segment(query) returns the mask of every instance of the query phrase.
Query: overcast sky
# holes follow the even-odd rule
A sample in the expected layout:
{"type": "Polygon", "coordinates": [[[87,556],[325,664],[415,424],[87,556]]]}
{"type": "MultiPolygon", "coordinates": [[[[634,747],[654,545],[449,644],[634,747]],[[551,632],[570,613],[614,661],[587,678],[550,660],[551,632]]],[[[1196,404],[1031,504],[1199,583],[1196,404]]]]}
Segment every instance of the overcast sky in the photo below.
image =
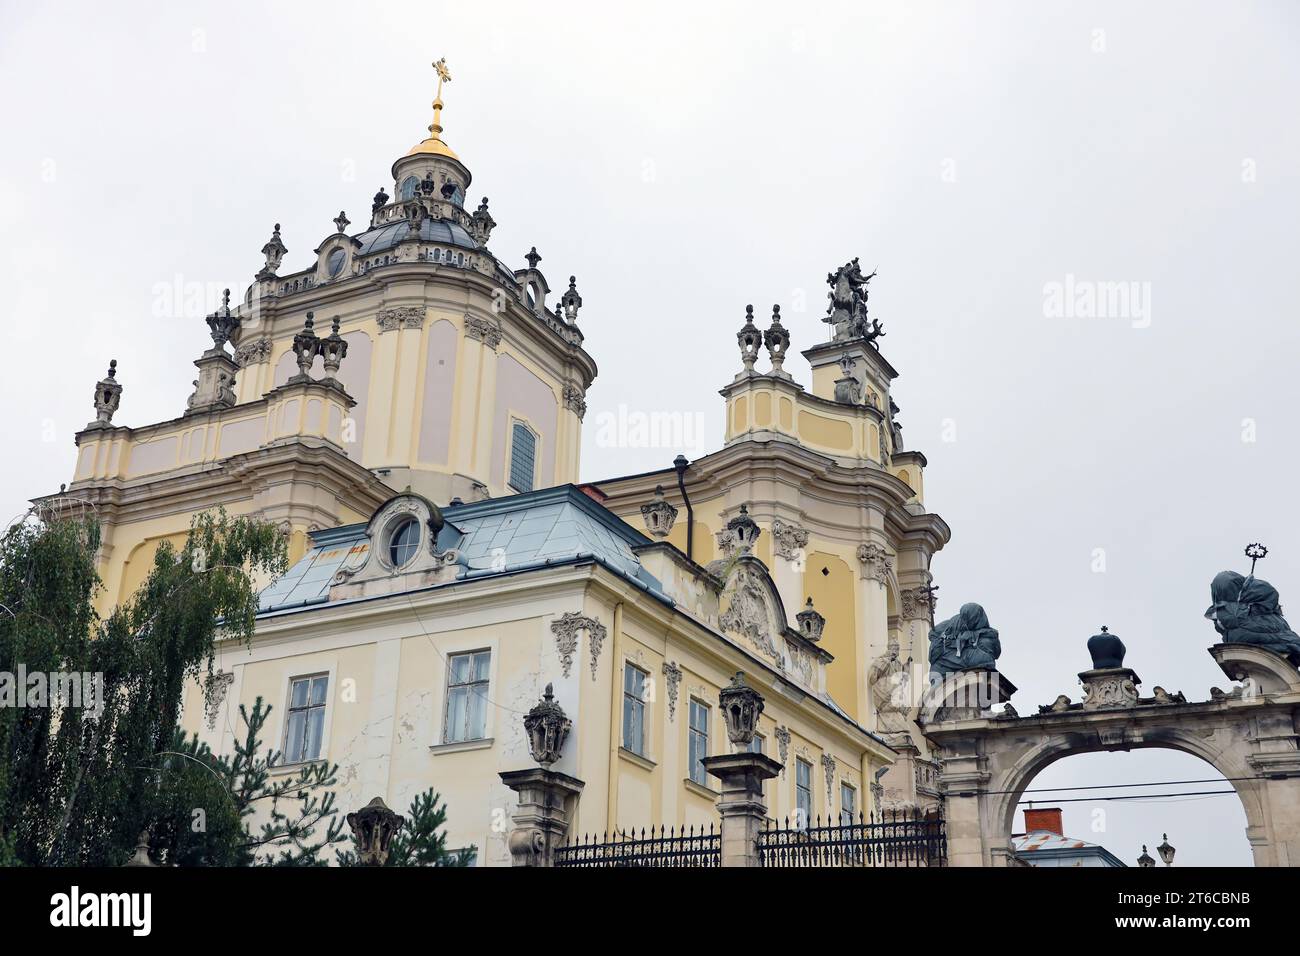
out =
{"type": "MultiPolygon", "coordinates": [[[[585,304],[579,320],[601,371],[589,395],[582,475],[590,480],[665,466],[681,450],[692,458],[721,444],[721,388],[740,367],[734,337],[749,301],[761,317],[780,302],[797,351],[824,338],[825,273],[855,255],[877,272],[870,304],[887,329],[881,350],[902,375],[894,387],[907,445],[928,455],[927,504],[953,527],[953,541],[934,561],[941,617],[974,599],[1002,634],[1001,669],[1017,684],[1020,713],[1077,690],[1087,639],[1104,623],[1124,639],[1147,692],[1155,683],[1200,700],[1228,681],[1205,652],[1216,636],[1202,616],[1214,572],[1244,566],[1243,545],[1260,539],[1273,550],[1260,569],[1289,603],[1300,601],[1300,522],[1295,505],[1299,349],[1294,268],[1300,189],[1300,129],[1295,122],[1300,14],[1290,3],[725,4],[233,3],[150,5],[3,3],[0,7],[0,197],[4,432],[11,461],[0,475],[0,509],[8,515],[72,477],[74,432],[92,418],[91,389],[114,357],[125,389],[116,422],[137,426],[181,414],[207,333],[201,318],[225,284],[243,293],[274,222],[283,223],[287,270],[304,267],[340,208],[359,222],[394,160],[426,134],[433,58],[449,60],[444,137],[475,174],[469,201],[491,196],[494,251],[518,268],[533,244],[554,287],[575,272],[585,304]],[[698,447],[637,447],[599,440],[597,424],[619,409],[703,417],[698,447]],[[1084,297],[1103,283],[1123,283],[1129,300],[1089,311],[1084,297]],[[169,312],[159,301],[212,289],[208,302],[169,312]]],[[[1241,807],[1233,796],[1160,804],[1107,804],[1106,829],[1094,833],[1090,805],[1068,804],[1067,829],[1131,861],[1167,829],[1183,863],[1249,863],[1241,807]]],[[[1148,752],[1069,758],[1040,775],[1036,787],[1215,777],[1209,766],[1177,753],[1148,752]]],[[[807,385],[808,365],[797,356],[786,366],[807,385]]]]}

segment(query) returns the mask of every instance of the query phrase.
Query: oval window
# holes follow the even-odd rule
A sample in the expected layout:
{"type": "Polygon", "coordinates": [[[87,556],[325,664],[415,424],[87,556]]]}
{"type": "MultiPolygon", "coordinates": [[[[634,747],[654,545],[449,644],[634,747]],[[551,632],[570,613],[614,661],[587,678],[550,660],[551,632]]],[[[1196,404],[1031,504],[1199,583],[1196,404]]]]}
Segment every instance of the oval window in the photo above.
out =
{"type": "Polygon", "coordinates": [[[408,563],[415,554],[419,546],[420,534],[418,522],[413,518],[408,518],[401,522],[391,533],[389,541],[389,556],[394,567],[399,568],[408,563]]]}
{"type": "Polygon", "coordinates": [[[342,248],[333,250],[329,255],[327,266],[329,276],[332,278],[337,276],[342,270],[346,260],[346,251],[342,248]]]}

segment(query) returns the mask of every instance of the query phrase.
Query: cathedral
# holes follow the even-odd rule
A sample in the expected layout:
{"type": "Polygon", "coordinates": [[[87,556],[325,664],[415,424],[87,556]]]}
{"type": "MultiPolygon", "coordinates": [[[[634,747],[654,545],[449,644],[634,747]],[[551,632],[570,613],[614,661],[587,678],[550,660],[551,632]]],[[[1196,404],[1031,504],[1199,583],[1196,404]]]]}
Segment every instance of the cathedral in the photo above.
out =
{"type": "Polygon", "coordinates": [[[802,352],[812,369],[806,386],[784,368],[792,337],[779,312],[737,307],[737,342],[703,342],[736,370],[719,377],[727,422],[717,451],[650,472],[580,482],[581,426],[598,364],[583,346],[583,300],[573,274],[549,282],[534,248],[515,269],[492,252],[489,200],[473,196],[471,169],[444,140],[442,92],[450,74],[440,60],[429,135],[397,158],[362,224],[341,212],[309,251],[276,223],[251,283],[206,318],[212,345],[196,358],[194,389],[171,420],[128,426],[130,369],[111,366],[94,391],[95,419],[77,434],[78,457],[67,496],[92,504],[102,522],[102,610],[127,599],[145,579],[159,543],[182,541],[195,514],[218,507],[275,524],[288,541],[290,570],[262,588],[255,640],[218,647],[219,694],[187,691],[184,725],[226,754],[240,735],[239,710],[260,698],[274,707],[266,730],[287,774],[317,760],[339,764],[339,805],[354,810],[377,796],[396,809],[432,786],[446,801],[448,847],[474,847],[478,865],[509,865],[508,825],[517,797],[500,775],[533,765],[522,719],[544,694],[562,707],[573,728],[552,769],[584,783],[570,822],[575,835],[656,826],[703,828],[717,822],[719,789],[701,761],[729,750],[718,697],[739,672],[765,701],[750,748],[779,762],[780,771],[763,784],[768,817],[849,820],[890,808],[929,809],[938,801],[937,772],[906,687],[925,672],[932,617],[931,557],[949,540],[948,525],[924,506],[924,454],[904,446],[879,319],[867,316],[870,277],[853,260],[831,271],[825,325],[802,352]]]}

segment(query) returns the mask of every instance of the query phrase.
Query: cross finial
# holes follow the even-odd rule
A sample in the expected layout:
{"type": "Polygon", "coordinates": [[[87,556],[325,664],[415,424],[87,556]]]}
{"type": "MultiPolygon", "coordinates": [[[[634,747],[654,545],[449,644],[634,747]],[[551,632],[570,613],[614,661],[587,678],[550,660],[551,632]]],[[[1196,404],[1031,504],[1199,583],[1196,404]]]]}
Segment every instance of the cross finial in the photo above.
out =
{"type": "Polygon", "coordinates": [[[439,139],[442,128],[440,121],[440,114],[444,104],[441,98],[442,83],[451,81],[451,75],[446,65],[445,58],[441,58],[432,64],[438,78],[438,86],[432,106],[434,111],[433,123],[428,127],[432,139],[439,139]]]}
{"type": "Polygon", "coordinates": [[[1253,577],[1256,561],[1267,556],[1268,550],[1265,546],[1258,542],[1249,544],[1245,549],[1245,555],[1250,558],[1252,562],[1250,572],[1253,577]]]}

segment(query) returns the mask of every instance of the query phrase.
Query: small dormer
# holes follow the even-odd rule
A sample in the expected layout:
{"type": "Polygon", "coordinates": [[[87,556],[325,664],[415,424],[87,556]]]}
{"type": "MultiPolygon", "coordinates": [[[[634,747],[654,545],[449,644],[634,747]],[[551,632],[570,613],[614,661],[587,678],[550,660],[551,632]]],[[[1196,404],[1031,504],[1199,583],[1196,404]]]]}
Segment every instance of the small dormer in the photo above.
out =
{"type": "Polygon", "coordinates": [[[543,315],[547,312],[546,299],[550,289],[545,277],[537,267],[542,258],[534,246],[525,257],[528,263],[528,268],[514,271],[515,278],[518,282],[523,293],[524,301],[528,308],[537,313],[543,315]]]}
{"type": "Polygon", "coordinates": [[[358,240],[348,236],[346,230],[350,223],[345,213],[341,211],[334,221],[336,232],[328,237],[314,251],[317,256],[316,277],[317,284],[338,281],[351,275],[353,271],[353,257],[361,244],[358,240]]]}
{"type": "Polygon", "coordinates": [[[432,502],[420,495],[407,492],[392,498],[377,509],[367,525],[363,544],[355,545],[333,579],[330,592],[331,601],[411,589],[456,579],[463,561],[457,548],[463,536],[458,528],[446,522],[440,509],[432,502]]]}

